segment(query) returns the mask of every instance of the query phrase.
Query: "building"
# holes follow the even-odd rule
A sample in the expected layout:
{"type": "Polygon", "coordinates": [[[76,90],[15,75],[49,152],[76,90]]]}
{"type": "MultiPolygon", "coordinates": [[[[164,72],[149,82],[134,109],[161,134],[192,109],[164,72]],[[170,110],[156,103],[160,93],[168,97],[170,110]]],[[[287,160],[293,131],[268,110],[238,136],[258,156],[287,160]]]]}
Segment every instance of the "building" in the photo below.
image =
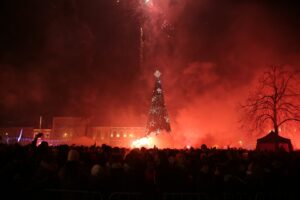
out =
{"type": "Polygon", "coordinates": [[[33,129],[33,138],[39,133],[43,133],[43,138],[41,139],[46,139],[46,140],[51,138],[51,135],[52,129],[43,129],[45,128],[39,129],[39,128],[37,129],[33,129]]]}
{"type": "Polygon", "coordinates": [[[87,122],[84,118],[78,117],[54,117],[53,119],[52,128],[51,139],[71,139],[73,138],[80,137],[87,134],[87,122]]]}
{"type": "Polygon", "coordinates": [[[92,138],[95,142],[96,141],[97,145],[106,144],[112,146],[116,146],[127,147],[131,145],[132,141],[136,140],[138,138],[144,137],[146,133],[145,127],[106,127],[98,126],[96,127],[90,127],[88,136],[92,138]]]}
{"type": "Polygon", "coordinates": [[[136,126],[132,127],[124,126],[89,126],[88,121],[83,118],[79,117],[54,117],[52,123],[52,128],[15,127],[7,128],[0,128],[0,134],[2,142],[7,143],[14,143],[18,141],[18,138],[21,143],[30,143],[37,133],[43,133],[43,137],[39,141],[47,141],[49,145],[70,144],[75,141],[79,144],[85,144],[82,140],[88,141],[92,141],[99,145],[106,144],[111,146],[130,147],[133,141],[140,138],[144,137],[146,133],[145,127],[140,127],[136,126]]]}

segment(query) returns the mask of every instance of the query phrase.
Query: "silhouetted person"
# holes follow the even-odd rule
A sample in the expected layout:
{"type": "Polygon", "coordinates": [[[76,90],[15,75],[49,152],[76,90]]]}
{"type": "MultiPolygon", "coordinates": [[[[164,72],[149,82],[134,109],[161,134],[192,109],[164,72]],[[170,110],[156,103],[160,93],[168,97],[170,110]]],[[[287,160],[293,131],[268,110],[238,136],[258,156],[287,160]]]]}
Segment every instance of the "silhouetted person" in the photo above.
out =
{"type": "Polygon", "coordinates": [[[79,190],[85,188],[87,185],[87,178],[85,172],[82,167],[80,162],[80,158],[79,154],[77,150],[71,149],[73,150],[69,150],[67,160],[63,167],[60,170],[58,175],[59,175],[60,184],[62,188],[67,189],[77,189],[79,190]]]}

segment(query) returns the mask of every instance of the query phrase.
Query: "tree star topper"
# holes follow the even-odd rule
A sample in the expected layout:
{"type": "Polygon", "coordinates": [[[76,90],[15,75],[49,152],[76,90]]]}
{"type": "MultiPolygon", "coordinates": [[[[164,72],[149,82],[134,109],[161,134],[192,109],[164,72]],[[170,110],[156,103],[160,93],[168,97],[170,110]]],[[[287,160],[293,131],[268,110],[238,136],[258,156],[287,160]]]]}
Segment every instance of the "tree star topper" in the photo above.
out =
{"type": "Polygon", "coordinates": [[[156,70],[154,74],[155,77],[159,79],[161,75],[161,72],[157,70],[156,70]]]}

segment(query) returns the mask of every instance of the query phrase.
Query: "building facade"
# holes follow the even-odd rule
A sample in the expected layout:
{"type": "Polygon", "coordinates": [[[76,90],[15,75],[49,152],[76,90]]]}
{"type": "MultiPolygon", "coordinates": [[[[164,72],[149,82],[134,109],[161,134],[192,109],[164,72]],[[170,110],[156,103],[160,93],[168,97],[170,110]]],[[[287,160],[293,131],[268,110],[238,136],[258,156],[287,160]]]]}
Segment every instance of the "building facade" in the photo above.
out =
{"type": "Polygon", "coordinates": [[[52,128],[44,129],[46,128],[20,127],[0,128],[0,133],[1,141],[5,143],[30,143],[37,133],[43,133],[43,137],[39,139],[42,141],[47,141],[51,145],[68,144],[77,139],[81,140],[90,140],[94,142],[98,145],[106,144],[111,146],[126,147],[130,147],[133,141],[140,138],[144,137],[146,135],[146,131],[145,127],[136,127],[114,126],[89,126],[88,121],[83,118],[77,117],[54,117],[52,123],[52,128]]]}
{"type": "Polygon", "coordinates": [[[98,144],[106,144],[112,146],[129,147],[133,141],[137,139],[145,136],[146,132],[145,127],[106,127],[99,126],[95,127],[90,127],[88,136],[92,138],[98,144]]]}
{"type": "Polygon", "coordinates": [[[78,137],[80,137],[87,134],[87,122],[84,118],[78,117],[54,117],[53,120],[52,126],[52,130],[51,139],[70,139],[78,137]]]}
{"type": "Polygon", "coordinates": [[[41,128],[43,129],[33,129],[33,138],[39,133],[43,133],[42,139],[45,139],[46,140],[51,138],[51,135],[52,129],[45,129],[41,128]]]}

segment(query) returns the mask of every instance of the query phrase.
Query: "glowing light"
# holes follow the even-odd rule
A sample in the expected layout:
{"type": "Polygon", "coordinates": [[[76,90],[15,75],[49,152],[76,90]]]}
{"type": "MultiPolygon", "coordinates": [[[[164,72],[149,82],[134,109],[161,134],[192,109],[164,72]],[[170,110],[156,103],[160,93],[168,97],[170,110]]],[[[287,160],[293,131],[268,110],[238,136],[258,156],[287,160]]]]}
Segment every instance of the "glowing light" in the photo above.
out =
{"type": "Polygon", "coordinates": [[[133,134],[130,133],[129,136],[131,139],[133,136],[133,134]]]}
{"type": "Polygon", "coordinates": [[[160,78],[161,74],[160,71],[156,70],[154,74],[154,75],[156,78],[160,78]]]}
{"type": "Polygon", "coordinates": [[[131,147],[134,148],[149,147],[151,146],[153,142],[152,143],[152,138],[148,137],[145,137],[138,139],[132,142],[132,143],[131,147]]]}
{"type": "Polygon", "coordinates": [[[38,146],[42,143],[42,139],[40,138],[38,138],[37,141],[36,146],[38,146]]]}
{"type": "Polygon", "coordinates": [[[63,136],[65,139],[68,135],[69,134],[65,132],[63,135],[63,136]]]}
{"type": "Polygon", "coordinates": [[[148,7],[153,7],[153,3],[152,0],[142,0],[144,1],[144,5],[146,5],[148,7]]]}
{"type": "Polygon", "coordinates": [[[189,149],[192,147],[190,145],[186,145],[186,148],[189,149]]]}
{"type": "Polygon", "coordinates": [[[21,129],[20,132],[20,134],[17,140],[19,143],[20,141],[23,133],[23,129],[21,129]]]}
{"type": "Polygon", "coordinates": [[[111,138],[115,136],[112,134],[114,133],[110,134],[110,136],[111,138]]]}
{"type": "Polygon", "coordinates": [[[243,146],[243,142],[244,141],[240,140],[238,142],[240,146],[243,146]]]}
{"type": "Polygon", "coordinates": [[[120,136],[120,134],[118,134],[115,136],[119,138],[120,136]]]}
{"type": "Polygon", "coordinates": [[[123,137],[126,138],[127,136],[127,134],[124,134],[123,137]]]}

